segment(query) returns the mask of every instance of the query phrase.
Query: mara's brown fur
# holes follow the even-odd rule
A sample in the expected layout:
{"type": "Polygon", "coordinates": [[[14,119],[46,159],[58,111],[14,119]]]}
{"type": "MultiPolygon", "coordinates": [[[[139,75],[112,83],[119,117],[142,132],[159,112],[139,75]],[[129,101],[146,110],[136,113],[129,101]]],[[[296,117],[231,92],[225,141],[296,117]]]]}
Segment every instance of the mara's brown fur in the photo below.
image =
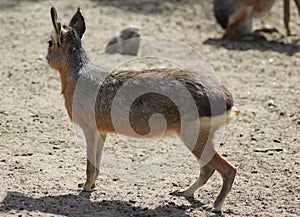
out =
{"type": "MultiPolygon", "coordinates": [[[[247,36],[251,36],[253,33],[253,18],[260,17],[270,10],[276,0],[214,0],[214,8],[215,16],[218,22],[226,31],[223,38],[229,38],[238,39],[247,36]]],[[[287,35],[291,35],[291,32],[289,26],[290,11],[289,10],[290,0],[284,0],[284,21],[287,35]]],[[[300,0],[294,0],[297,8],[300,16],[300,0]]]]}
{"type": "Polygon", "coordinates": [[[206,182],[216,169],[224,179],[222,189],[212,208],[213,211],[219,212],[234,180],[236,169],[220,156],[214,149],[213,138],[215,133],[221,126],[226,124],[232,119],[239,114],[239,110],[234,106],[231,93],[212,76],[207,73],[193,72],[183,69],[153,69],[141,71],[117,71],[110,73],[104,71],[98,66],[93,65],[89,60],[81,44],[81,39],[85,31],[85,24],[84,19],[79,9],[72,18],[68,26],[62,26],[57,20],[57,14],[55,8],[51,8],[51,16],[55,31],[49,42],[47,59],[51,67],[60,73],[62,90],[65,101],[65,105],[71,120],[81,127],[85,135],[87,146],[87,178],[83,189],[89,191],[93,189],[98,175],[102,150],[107,133],[119,133],[131,136],[156,136],[160,134],[161,128],[153,128],[158,130],[149,134],[152,129],[149,125],[149,120],[153,115],[158,113],[164,116],[166,124],[166,133],[173,132],[177,134],[198,160],[202,162],[202,156],[207,148],[212,151],[211,156],[206,155],[206,163],[201,167],[199,179],[187,189],[175,193],[186,196],[192,197],[195,191],[206,182]],[[196,124],[196,135],[195,144],[189,144],[189,137],[181,133],[185,121],[189,125],[196,124]],[[117,105],[121,112],[113,113],[114,99],[120,99],[117,105]],[[123,116],[129,120],[131,126],[125,125],[122,121],[123,116]],[[127,102],[130,102],[128,113],[122,112],[127,102]],[[196,117],[191,115],[193,104],[196,110],[196,117]],[[147,91],[135,97],[135,93],[143,90],[147,91]],[[120,97],[116,96],[125,88],[125,93],[120,97]],[[182,112],[180,107],[183,107],[188,112],[182,112]],[[116,124],[121,124],[121,128],[116,128],[116,124]],[[187,99],[190,95],[192,105],[187,99]],[[132,127],[134,133],[127,129],[132,127]],[[132,85],[127,91],[128,84],[132,85]],[[184,95],[186,89],[188,95],[184,95]],[[117,115],[115,123],[113,119],[117,115]],[[131,103],[132,96],[134,99],[131,103]]]}

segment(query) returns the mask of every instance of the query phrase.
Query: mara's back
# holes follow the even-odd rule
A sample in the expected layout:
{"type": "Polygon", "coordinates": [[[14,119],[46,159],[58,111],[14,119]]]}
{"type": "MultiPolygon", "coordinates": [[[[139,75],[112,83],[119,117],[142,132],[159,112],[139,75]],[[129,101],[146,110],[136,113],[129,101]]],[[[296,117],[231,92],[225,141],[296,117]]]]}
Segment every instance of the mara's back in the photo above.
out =
{"type": "Polygon", "coordinates": [[[190,72],[184,69],[152,69],[141,71],[119,71],[110,73],[104,80],[100,86],[95,109],[98,128],[105,128],[101,130],[114,131],[112,121],[112,115],[116,121],[128,118],[132,128],[141,135],[147,134],[150,131],[149,120],[152,115],[156,113],[163,115],[168,129],[177,127],[181,120],[193,121],[192,109],[196,108],[198,117],[209,117],[223,114],[233,106],[233,101],[230,92],[212,75],[206,73],[194,72],[190,72]]]}

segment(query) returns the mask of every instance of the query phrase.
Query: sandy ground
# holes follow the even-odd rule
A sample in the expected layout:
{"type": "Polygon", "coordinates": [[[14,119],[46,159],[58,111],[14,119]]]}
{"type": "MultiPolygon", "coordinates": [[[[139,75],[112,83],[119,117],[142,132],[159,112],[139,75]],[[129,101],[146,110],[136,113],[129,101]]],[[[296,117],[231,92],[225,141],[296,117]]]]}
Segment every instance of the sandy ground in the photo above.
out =
{"type": "MultiPolygon", "coordinates": [[[[202,55],[213,68],[218,76],[233,93],[235,100],[241,111],[239,118],[227,127],[219,151],[230,162],[238,168],[237,176],[231,192],[223,207],[224,216],[300,216],[300,149],[299,145],[300,113],[300,69],[300,20],[294,7],[292,9],[291,28],[295,36],[285,37],[282,15],[282,4],[279,0],[269,14],[256,22],[257,26],[266,26],[276,27],[279,32],[266,35],[267,41],[232,42],[220,40],[223,30],[216,24],[212,11],[211,1],[148,1],[129,0],[103,1],[43,1],[1,0],[0,5],[0,24],[1,28],[0,47],[0,91],[0,216],[214,216],[210,212],[203,210],[202,205],[212,203],[221,186],[221,177],[215,173],[207,184],[197,192],[194,201],[168,194],[188,185],[198,177],[198,167],[194,158],[184,152],[183,158],[162,168],[172,167],[172,172],[162,173],[157,177],[150,175],[159,173],[155,170],[143,173],[137,173],[128,165],[122,165],[121,161],[113,165],[109,159],[103,162],[103,172],[98,180],[96,190],[91,193],[82,193],[77,185],[85,180],[85,157],[83,145],[75,135],[76,131],[68,118],[60,91],[60,83],[58,73],[50,69],[45,60],[47,49],[46,41],[53,30],[49,12],[50,6],[56,6],[60,19],[66,24],[79,5],[86,19],[87,29],[83,43],[91,58],[100,62],[106,60],[101,54],[110,38],[117,32],[129,25],[140,26],[142,35],[166,37],[187,44],[202,55]],[[117,172],[128,171],[122,175],[117,172]]],[[[141,165],[149,158],[161,156],[168,152],[168,145],[181,146],[180,142],[173,138],[156,141],[151,149],[139,149],[130,145],[120,137],[110,136],[105,153],[114,153],[121,158],[127,158],[141,165]]],[[[164,52],[170,52],[172,57],[181,52],[175,47],[161,46],[151,45],[164,52]]],[[[123,58],[115,54],[111,61],[115,64],[122,64],[123,58]]],[[[152,62],[148,67],[156,67],[152,62]]]]}

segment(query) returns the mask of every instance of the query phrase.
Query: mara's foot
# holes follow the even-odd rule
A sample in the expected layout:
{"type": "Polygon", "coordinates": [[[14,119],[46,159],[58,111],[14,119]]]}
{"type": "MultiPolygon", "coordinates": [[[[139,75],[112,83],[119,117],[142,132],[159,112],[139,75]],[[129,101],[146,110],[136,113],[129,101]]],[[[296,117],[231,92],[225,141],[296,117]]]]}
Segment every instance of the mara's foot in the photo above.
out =
{"type": "Polygon", "coordinates": [[[209,211],[214,212],[212,213],[222,214],[222,213],[221,209],[210,205],[206,205],[202,206],[203,209],[209,211]]]}
{"type": "Polygon", "coordinates": [[[187,191],[189,190],[177,190],[175,191],[170,193],[171,195],[180,196],[186,197],[189,198],[194,198],[194,193],[192,192],[187,191]]]}

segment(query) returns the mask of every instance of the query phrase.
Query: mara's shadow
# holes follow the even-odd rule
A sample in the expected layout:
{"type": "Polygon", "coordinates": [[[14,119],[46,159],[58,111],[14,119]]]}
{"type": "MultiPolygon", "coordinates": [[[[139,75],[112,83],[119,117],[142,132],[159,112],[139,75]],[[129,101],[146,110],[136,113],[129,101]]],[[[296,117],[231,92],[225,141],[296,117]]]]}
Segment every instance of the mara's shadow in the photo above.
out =
{"type": "Polygon", "coordinates": [[[300,44],[296,44],[299,42],[291,43],[285,43],[278,41],[273,40],[269,40],[262,38],[254,40],[244,40],[234,41],[223,39],[211,39],[211,38],[204,41],[203,44],[207,45],[211,45],[217,47],[221,47],[225,48],[229,50],[249,50],[270,51],[274,51],[280,53],[284,53],[290,56],[292,56],[296,53],[300,52],[300,44]]]}
{"type": "MultiPolygon", "coordinates": [[[[188,209],[200,209],[203,204],[195,200],[190,201],[191,205],[188,206],[184,205],[177,205],[173,202],[170,202],[157,207],[154,209],[150,209],[143,207],[137,206],[134,201],[106,200],[92,202],[90,199],[91,194],[86,192],[81,192],[78,194],[69,194],[53,196],[49,195],[42,197],[35,198],[29,195],[18,192],[7,192],[6,196],[0,205],[0,213],[4,214],[13,211],[20,211],[24,210],[29,211],[37,211],[48,214],[70,216],[108,216],[106,217],[115,216],[135,216],[139,217],[148,216],[178,216],[182,217],[189,216],[185,211],[188,209]]],[[[224,216],[219,214],[212,214],[212,216],[224,216]]]]}

